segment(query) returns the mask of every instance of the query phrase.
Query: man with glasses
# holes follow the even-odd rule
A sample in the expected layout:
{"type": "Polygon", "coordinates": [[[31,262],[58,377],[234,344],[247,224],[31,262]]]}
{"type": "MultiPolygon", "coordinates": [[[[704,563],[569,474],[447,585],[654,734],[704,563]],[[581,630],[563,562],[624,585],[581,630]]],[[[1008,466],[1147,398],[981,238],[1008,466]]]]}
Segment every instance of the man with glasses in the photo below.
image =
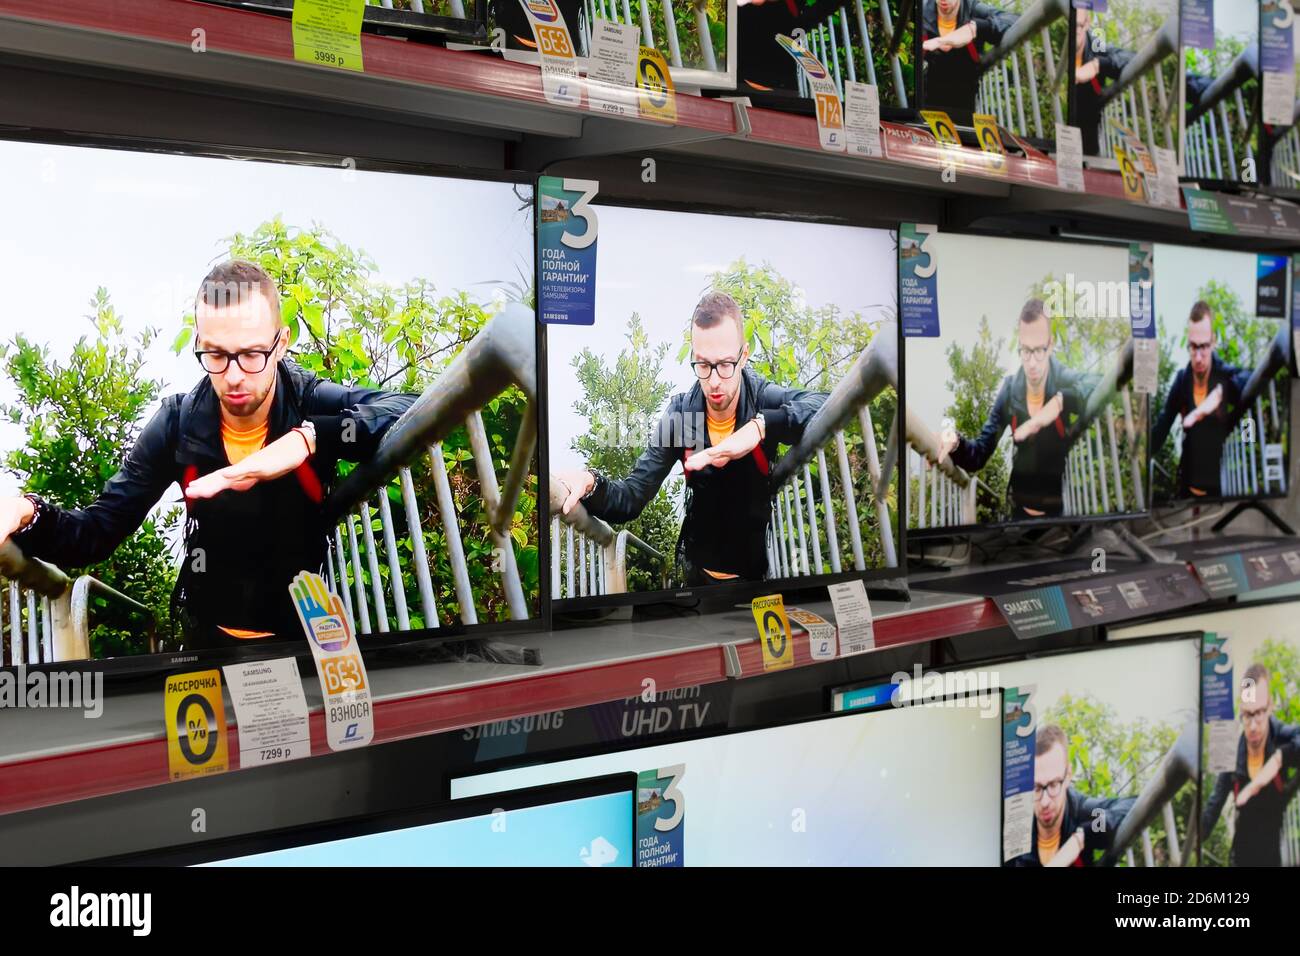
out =
{"type": "Polygon", "coordinates": [[[941,451],[955,464],[970,472],[978,472],[997,450],[1004,432],[1010,428],[1014,449],[1009,488],[1011,518],[1018,520],[1060,515],[1063,510],[1063,483],[1067,458],[1071,445],[1067,438],[1070,416],[1079,414],[1102,377],[1068,369],[1053,356],[1052,326],[1043,301],[1036,298],[1026,301],[1018,319],[1018,352],[1022,368],[1004,379],[982,431],[973,439],[964,438],[950,427],[941,432],[941,451]]]}
{"type": "Polygon", "coordinates": [[[684,582],[690,586],[737,579],[761,580],[768,575],[766,541],[772,494],[769,475],[780,445],[795,445],[828,395],[769,383],[749,366],[740,306],[726,293],[709,292],[698,303],[691,321],[692,367],[698,382],[687,392],[674,395],[629,476],[617,480],[589,470],[556,474],[569,491],[562,509],[567,515],[580,501],[591,515],[617,524],[635,519],[654,497],[676,464],[681,463],[686,476],[685,513],[675,553],[684,582]]]}
{"type": "Polygon", "coordinates": [[[1294,795],[1294,785],[1287,786],[1286,773],[1300,767],[1300,726],[1286,726],[1273,715],[1269,672],[1261,663],[1253,663],[1241,679],[1239,710],[1242,727],[1234,770],[1220,773],[1203,811],[1200,830],[1203,839],[1212,832],[1230,795],[1234,801],[1236,818],[1232,841],[1230,864],[1234,866],[1280,866],[1283,822],[1286,807],[1294,795]]]}
{"type": "Polygon", "coordinates": [[[1037,728],[1034,769],[1034,812],[1031,851],[1006,863],[1016,867],[1059,867],[1096,865],[1098,855],[1111,849],[1116,831],[1136,802],[1136,798],[1096,798],[1086,796],[1073,787],[1066,734],[1059,725],[1050,724],[1037,728]]]}
{"type": "Polygon", "coordinates": [[[1221,495],[1221,465],[1224,443],[1247,410],[1240,399],[1252,371],[1228,365],[1215,352],[1216,341],[1211,308],[1205,301],[1196,301],[1189,315],[1186,334],[1190,361],[1175,376],[1153,431],[1152,456],[1158,454],[1169,434],[1175,420],[1181,416],[1183,433],[1178,469],[1178,498],[1215,497],[1221,495]]]}
{"type": "Polygon", "coordinates": [[[322,568],[328,544],[320,506],[340,459],[363,462],[373,455],[383,434],[411,405],[415,396],[342,386],[319,378],[286,358],[290,338],[281,318],[280,295],[272,278],[254,263],[235,259],[216,266],[202,282],[195,304],[195,355],[206,375],[187,395],[170,395],[142,431],[123,464],[96,501],[84,509],[62,510],[33,495],[0,500],[0,541],[12,539],[26,555],[75,569],[103,561],[140,525],[171,484],[180,484],[186,498],[185,553],[172,599],[173,623],[180,623],[186,649],[242,645],[249,641],[303,636],[287,589],[296,572],[322,568]]]}

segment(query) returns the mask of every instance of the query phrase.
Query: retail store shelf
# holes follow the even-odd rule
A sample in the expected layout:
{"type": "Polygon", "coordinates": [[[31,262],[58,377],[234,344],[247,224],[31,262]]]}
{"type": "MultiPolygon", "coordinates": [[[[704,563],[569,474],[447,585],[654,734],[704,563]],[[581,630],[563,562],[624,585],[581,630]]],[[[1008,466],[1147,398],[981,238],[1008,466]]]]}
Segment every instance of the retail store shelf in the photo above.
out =
{"type": "MultiPolygon", "coordinates": [[[[617,624],[508,638],[512,642],[540,648],[544,663],[537,667],[497,664],[436,663],[374,668],[369,675],[375,694],[375,744],[447,732],[483,723],[584,706],[641,694],[650,678],[660,692],[765,673],[752,615],[745,609],[694,619],[703,638],[683,638],[679,619],[617,624]]],[[[5,732],[0,739],[0,813],[9,813],[168,783],[167,746],[163,729],[162,676],[155,690],[111,694],[98,719],[86,719],[80,710],[11,710],[4,715],[5,732]]],[[[877,649],[936,640],[1002,626],[1002,616],[984,599],[917,593],[910,603],[875,602],[877,649]]],[[[314,756],[328,754],[319,688],[304,669],[314,756]]],[[[806,636],[795,636],[795,667],[813,664],[806,636]]],[[[238,733],[231,719],[229,748],[232,769],[238,768],[238,733]]],[[[813,604],[809,608],[830,618],[830,607],[813,604]]]]}

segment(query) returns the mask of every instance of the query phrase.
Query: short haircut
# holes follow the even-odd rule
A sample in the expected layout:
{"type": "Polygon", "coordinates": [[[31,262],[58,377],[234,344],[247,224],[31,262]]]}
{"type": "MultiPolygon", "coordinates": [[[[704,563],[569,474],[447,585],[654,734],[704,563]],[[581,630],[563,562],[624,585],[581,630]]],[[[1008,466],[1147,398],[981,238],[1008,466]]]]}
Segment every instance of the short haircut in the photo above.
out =
{"type": "Polygon", "coordinates": [[[692,319],[692,324],[703,329],[713,328],[730,318],[735,324],[743,342],[744,338],[743,318],[740,307],[730,295],[724,292],[712,291],[705,294],[696,306],[692,319]]]}
{"type": "Polygon", "coordinates": [[[1067,738],[1061,727],[1055,724],[1049,724],[1041,727],[1037,730],[1036,739],[1035,756],[1043,756],[1054,746],[1059,744],[1066,756],[1068,764],[1069,751],[1067,738]]]}
{"type": "Polygon", "coordinates": [[[1192,307],[1189,314],[1188,323],[1191,324],[1206,320],[1213,321],[1213,312],[1209,304],[1202,300],[1198,300],[1192,307]]]}
{"type": "Polygon", "coordinates": [[[1043,300],[1035,297],[1026,301],[1019,315],[1018,325],[1026,325],[1034,322],[1041,318],[1049,321],[1049,336],[1050,334],[1050,318],[1043,300]]]}
{"type": "Polygon", "coordinates": [[[257,294],[264,295],[271,305],[277,330],[282,326],[279,289],[272,277],[257,264],[243,259],[231,259],[214,266],[203,280],[196,295],[195,306],[203,304],[213,308],[224,308],[244,302],[257,294]]]}
{"type": "Polygon", "coordinates": [[[1241,678],[1242,687],[1263,688],[1267,694],[1269,690],[1270,675],[1268,669],[1261,663],[1256,662],[1251,664],[1241,678]]]}

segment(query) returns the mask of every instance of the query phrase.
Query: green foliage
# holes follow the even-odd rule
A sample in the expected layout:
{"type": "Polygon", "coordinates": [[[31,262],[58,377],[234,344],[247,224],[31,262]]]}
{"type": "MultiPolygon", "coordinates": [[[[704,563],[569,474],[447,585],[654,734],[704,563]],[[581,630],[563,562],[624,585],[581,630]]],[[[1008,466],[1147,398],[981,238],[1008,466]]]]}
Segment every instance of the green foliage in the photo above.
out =
{"type": "MultiPolygon", "coordinates": [[[[15,402],[0,408],[0,414],[26,431],[25,445],[2,456],[3,467],[20,481],[25,492],[34,492],[61,508],[81,508],[92,503],[118,468],[140,432],[142,412],[157,399],[162,383],[142,376],[145,354],[156,334],[150,329],[134,337],[128,336],[106,290],[99,288],[90,303],[92,313],[86,317],[93,332],[77,340],[65,362],[21,333],[0,349],[3,372],[17,392],[15,402]]],[[[105,562],[85,569],[64,569],[73,574],[88,573],[149,607],[160,621],[165,621],[175,574],[167,542],[175,532],[180,510],[172,509],[149,520],[105,562]]],[[[136,653],[148,649],[142,625],[98,597],[92,611],[91,652],[97,657],[136,653]]]]}
{"type": "MultiPolygon", "coordinates": [[[[1069,743],[1069,759],[1073,774],[1073,786],[1088,796],[1099,797],[1137,796],[1153,776],[1161,761],[1178,737],[1178,730],[1166,724],[1140,719],[1125,723],[1118,720],[1114,708],[1087,694],[1078,696],[1066,694],[1042,715],[1041,725],[1055,723],[1062,728],[1069,743]]],[[[1186,847],[1187,825],[1196,810],[1196,786],[1188,784],[1178,790],[1173,802],[1179,847],[1186,847]]],[[[1148,827],[1156,866],[1170,865],[1164,818],[1161,814],[1148,827]]],[[[1134,846],[1136,857],[1141,860],[1141,844],[1134,846]]]]}
{"type": "MultiPolygon", "coordinates": [[[[987,316],[981,316],[977,340],[967,355],[956,343],[948,345],[947,356],[950,372],[949,389],[954,398],[944,412],[959,435],[969,437],[980,434],[1005,375],[999,357],[1006,341],[1003,337],[994,338],[987,316]]],[[[977,519],[980,524],[995,523],[1004,519],[1006,492],[1010,474],[1010,463],[1008,454],[994,453],[977,476],[984,487],[977,497],[977,519]]],[[[916,478],[908,492],[919,500],[916,478]]]]}

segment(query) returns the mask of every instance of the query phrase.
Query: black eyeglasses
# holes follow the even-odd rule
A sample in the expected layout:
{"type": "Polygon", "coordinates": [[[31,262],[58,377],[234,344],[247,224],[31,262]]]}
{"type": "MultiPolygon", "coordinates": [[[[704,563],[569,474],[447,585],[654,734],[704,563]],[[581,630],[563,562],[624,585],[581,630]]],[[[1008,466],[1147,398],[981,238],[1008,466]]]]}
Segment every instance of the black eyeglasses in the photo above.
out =
{"type": "Polygon", "coordinates": [[[722,380],[730,379],[735,373],[738,364],[738,360],[728,360],[715,363],[700,361],[690,363],[697,376],[700,380],[707,380],[715,369],[722,380]]]}
{"type": "Polygon", "coordinates": [[[218,350],[195,350],[194,353],[204,370],[212,374],[221,374],[227,371],[230,362],[233,358],[245,373],[258,374],[265,370],[271,355],[275,350],[274,346],[268,349],[250,349],[233,354],[218,350]]]}

